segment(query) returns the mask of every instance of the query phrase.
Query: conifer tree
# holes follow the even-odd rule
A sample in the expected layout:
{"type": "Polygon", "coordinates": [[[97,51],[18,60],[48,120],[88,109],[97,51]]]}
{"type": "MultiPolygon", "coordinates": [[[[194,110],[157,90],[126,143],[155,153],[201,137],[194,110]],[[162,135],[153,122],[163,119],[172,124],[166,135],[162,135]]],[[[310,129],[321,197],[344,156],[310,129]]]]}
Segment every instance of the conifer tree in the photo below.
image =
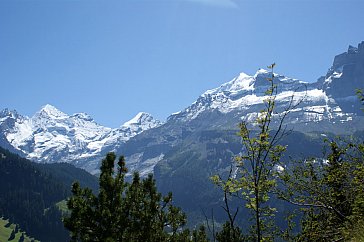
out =
{"type": "Polygon", "coordinates": [[[216,235],[216,240],[220,242],[240,242],[245,240],[245,239],[239,227],[237,226],[232,227],[231,223],[229,222],[225,222],[221,231],[219,231],[216,235]]]}
{"type": "Polygon", "coordinates": [[[10,241],[14,239],[15,239],[16,233],[14,229],[13,229],[11,233],[9,239],[8,237],[8,241],[10,241]]]}
{"type": "Polygon", "coordinates": [[[20,239],[19,237],[19,241],[17,242],[24,242],[25,238],[24,233],[22,233],[20,239]]]}
{"type": "MultiPolygon", "coordinates": [[[[89,188],[82,189],[77,182],[72,187],[72,197],[68,200],[67,205],[71,212],[69,216],[64,219],[65,226],[71,233],[72,241],[155,241],[189,241],[197,236],[191,236],[189,231],[182,229],[186,222],[186,216],[179,208],[172,205],[172,194],[163,197],[157,190],[155,181],[151,175],[142,180],[138,173],[134,173],[132,183],[125,182],[125,175],[127,172],[123,155],[119,158],[117,174],[114,174],[114,162],[116,158],[115,153],[109,153],[102,162],[100,178],[99,179],[100,187],[98,196],[94,195],[89,188]]],[[[207,235],[198,230],[197,234],[198,241],[205,241],[207,235]]]]}
{"type": "MultiPolygon", "coordinates": [[[[206,231],[204,226],[200,226],[198,229],[193,231],[192,234],[192,242],[206,242],[208,241],[206,231]]],[[[176,238],[178,239],[174,241],[187,241],[185,240],[181,240],[180,238],[176,238]]]]}

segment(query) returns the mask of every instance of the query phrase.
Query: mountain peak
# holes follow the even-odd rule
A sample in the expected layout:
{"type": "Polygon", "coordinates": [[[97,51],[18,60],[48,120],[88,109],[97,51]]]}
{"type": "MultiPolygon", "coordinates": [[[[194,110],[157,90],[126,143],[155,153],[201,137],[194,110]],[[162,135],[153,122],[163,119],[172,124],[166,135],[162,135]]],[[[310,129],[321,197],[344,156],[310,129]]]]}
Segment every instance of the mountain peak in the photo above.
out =
{"type": "Polygon", "coordinates": [[[361,62],[364,58],[364,41],[360,43],[359,43],[357,47],[356,47],[349,45],[348,50],[348,51],[335,56],[332,66],[329,70],[326,76],[327,77],[331,75],[336,71],[340,69],[340,71],[343,67],[353,65],[356,63],[361,62]]]}
{"type": "Polygon", "coordinates": [[[134,134],[132,136],[136,135],[136,134],[146,130],[160,126],[163,123],[158,120],[154,119],[154,118],[151,114],[143,112],[139,112],[135,117],[128,121],[124,123],[121,127],[122,130],[130,130],[128,131],[134,134]]]}
{"type": "Polygon", "coordinates": [[[58,109],[52,105],[51,104],[47,104],[43,106],[42,105],[41,110],[50,111],[54,111],[54,110],[58,111],[58,109]]]}
{"type": "Polygon", "coordinates": [[[6,108],[0,111],[0,118],[3,117],[11,117],[15,118],[19,116],[18,112],[15,110],[10,110],[7,108],[6,108]]]}
{"type": "Polygon", "coordinates": [[[144,112],[139,112],[135,117],[128,121],[123,124],[122,126],[138,125],[142,124],[146,122],[151,122],[149,121],[155,120],[151,114],[144,112]]]}
{"type": "Polygon", "coordinates": [[[247,74],[242,72],[237,76],[230,81],[226,83],[223,84],[217,88],[216,88],[209,90],[202,94],[202,96],[212,95],[215,94],[223,92],[229,92],[234,93],[239,92],[243,90],[250,90],[253,88],[252,84],[254,81],[253,77],[248,75],[247,74]]]}
{"type": "Polygon", "coordinates": [[[271,72],[267,70],[262,68],[259,68],[255,74],[254,76],[256,77],[256,76],[264,74],[263,75],[269,74],[271,72]]]}
{"type": "Polygon", "coordinates": [[[49,104],[45,104],[36,114],[36,116],[46,117],[59,118],[68,117],[68,115],[60,111],[55,107],[49,104]]]}
{"type": "Polygon", "coordinates": [[[352,54],[357,53],[358,52],[358,48],[355,47],[351,45],[349,45],[347,53],[352,54]]]}
{"type": "Polygon", "coordinates": [[[246,72],[241,72],[237,78],[239,79],[250,78],[251,76],[245,73],[246,72]]]}
{"type": "Polygon", "coordinates": [[[356,89],[364,89],[364,82],[362,81],[364,78],[364,41],[360,43],[359,42],[358,47],[349,46],[348,51],[335,56],[333,63],[331,67],[328,71],[326,75],[323,79],[323,90],[332,98],[334,98],[343,111],[349,113],[355,113],[362,115],[360,103],[355,95],[356,89]]]}

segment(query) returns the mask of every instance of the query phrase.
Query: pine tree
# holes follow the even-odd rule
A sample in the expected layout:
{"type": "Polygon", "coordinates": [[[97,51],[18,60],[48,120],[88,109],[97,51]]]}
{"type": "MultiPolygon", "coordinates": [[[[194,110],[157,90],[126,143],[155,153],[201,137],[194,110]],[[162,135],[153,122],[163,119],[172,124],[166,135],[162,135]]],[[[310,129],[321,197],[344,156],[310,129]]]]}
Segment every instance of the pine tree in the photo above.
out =
{"type": "Polygon", "coordinates": [[[24,242],[25,238],[24,232],[23,234],[22,232],[20,239],[19,237],[19,241],[17,242],[24,242]]]}
{"type": "Polygon", "coordinates": [[[223,226],[222,230],[217,233],[216,236],[217,241],[222,242],[239,242],[244,241],[245,238],[244,237],[239,227],[238,226],[232,227],[231,223],[229,222],[225,222],[223,225],[223,226]]]}
{"type": "MultiPolygon", "coordinates": [[[[206,231],[204,226],[201,226],[197,229],[199,230],[194,230],[192,234],[192,242],[206,242],[208,241],[206,231]]],[[[185,241],[187,240],[176,239],[178,240],[174,240],[177,241],[185,241]]]]}
{"type": "MultiPolygon", "coordinates": [[[[127,172],[123,155],[119,158],[117,175],[114,174],[114,162],[116,157],[114,153],[109,153],[102,162],[100,178],[99,179],[100,187],[98,196],[95,196],[89,188],[81,189],[78,183],[75,183],[72,188],[72,192],[73,196],[67,202],[68,207],[71,212],[69,216],[64,219],[65,226],[71,233],[72,241],[180,241],[183,237],[185,242],[190,240],[189,232],[182,229],[186,222],[186,215],[178,208],[172,205],[172,194],[163,197],[157,190],[155,181],[151,174],[145,179],[141,180],[138,173],[134,173],[132,183],[127,183],[124,179],[127,172]]],[[[201,231],[198,234],[201,242],[205,237],[201,231]]]]}
{"type": "Polygon", "coordinates": [[[16,233],[14,229],[13,229],[11,233],[9,239],[8,237],[8,241],[10,241],[14,239],[15,239],[16,233]]]}

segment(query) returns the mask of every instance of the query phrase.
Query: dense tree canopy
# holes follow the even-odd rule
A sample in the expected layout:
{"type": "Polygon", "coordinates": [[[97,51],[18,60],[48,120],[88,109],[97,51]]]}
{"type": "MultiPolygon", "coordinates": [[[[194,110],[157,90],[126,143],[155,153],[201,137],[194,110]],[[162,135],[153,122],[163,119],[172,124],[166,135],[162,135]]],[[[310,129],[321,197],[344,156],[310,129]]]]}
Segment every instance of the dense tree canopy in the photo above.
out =
{"type": "MultiPolygon", "coordinates": [[[[286,116],[297,104],[290,103],[281,115],[275,131],[271,126],[275,110],[276,87],[273,83],[274,73],[269,80],[272,86],[267,90],[266,108],[262,110],[256,121],[258,130],[254,136],[246,121],[241,123],[239,135],[242,139],[242,153],[237,157],[236,170],[234,174],[231,167],[229,176],[225,180],[218,175],[212,177],[213,182],[223,189],[225,204],[224,210],[227,214],[228,220],[214,238],[220,241],[273,241],[279,238],[288,241],[340,241],[353,239],[360,241],[364,240],[364,211],[364,141],[339,139],[328,141],[330,152],[322,158],[314,158],[304,157],[300,160],[293,160],[291,165],[282,162],[281,157],[286,148],[279,144],[280,138],[286,135],[283,122],[286,116]],[[254,222],[249,234],[242,236],[240,228],[234,223],[238,210],[234,211],[229,208],[228,197],[234,194],[246,201],[245,206],[253,212],[249,218],[254,222]],[[287,206],[297,206],[298,210],[291,209],[291,214],[287,218],[287,228],[279,228],[275,223],[274,216],[278,211],[268,203],[272,196],[274,200],[280,199],[287,202],[287,206]],[[300,224],[294,224],[299,220],[296,218],[301,218],[300,224]]],[[[362,91],[358,90],[359,100],[364,102],[362,91]]]]}
{"type": "Polygon", "coordinates": [[[7,219],[12,223],[19,224],[22,229],[35,238],[45,241],[64,241],[68,239],[67,231],[64,228],[61,219],[61,212],[55,205],[58,201],[65,199],[69,193],[63,183],[53,177],[46,169],[41,170],[31,162],[0,147],[0,215],[7,219]]]}
{"type": "Polygon", "coordinates": [[[71,212],[69,217],[64,219],[65,227],[70,230],[73,241],[166,241],[188,241],[192,239],[195,241],[206,241],[206,234],[203,228],[195,231],[190,236],[190,231],[182,229],[186,222],[186,216],[179,208],[172,205],[172,194],[170,193],[164,197],[157,191],[155,181],[151,175],[142,180],[138,173],[134,173],[132,183],[125,182],[125,175],[127,171],[123,155],[119,159],[117,173],[114,172],[114,164],[116,157],[114,153],[109,153],[102,162],[99,183],[100,185],[98,197],[94,195],[91,190],[87,188],[83,189],[75,182],[72,188],[72,196],[68,201],[67,205],[71,212]]]}

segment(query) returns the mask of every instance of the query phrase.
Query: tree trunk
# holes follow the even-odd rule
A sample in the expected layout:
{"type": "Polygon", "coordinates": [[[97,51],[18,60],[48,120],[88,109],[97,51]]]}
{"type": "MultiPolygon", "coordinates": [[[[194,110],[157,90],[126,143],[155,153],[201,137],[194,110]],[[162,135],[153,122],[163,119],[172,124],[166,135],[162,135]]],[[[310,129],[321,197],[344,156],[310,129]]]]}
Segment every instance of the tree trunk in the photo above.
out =
{"type": "Polygon", "coordinates": [[[260,242],[261,240],[261,233],[260,222],[259,205],[259,192],[257,187],[256,185],[255,191],[255,195],[256,201],[255,199],[256,213],[256,228],[257,238],[257,242],[260,242]]]}

